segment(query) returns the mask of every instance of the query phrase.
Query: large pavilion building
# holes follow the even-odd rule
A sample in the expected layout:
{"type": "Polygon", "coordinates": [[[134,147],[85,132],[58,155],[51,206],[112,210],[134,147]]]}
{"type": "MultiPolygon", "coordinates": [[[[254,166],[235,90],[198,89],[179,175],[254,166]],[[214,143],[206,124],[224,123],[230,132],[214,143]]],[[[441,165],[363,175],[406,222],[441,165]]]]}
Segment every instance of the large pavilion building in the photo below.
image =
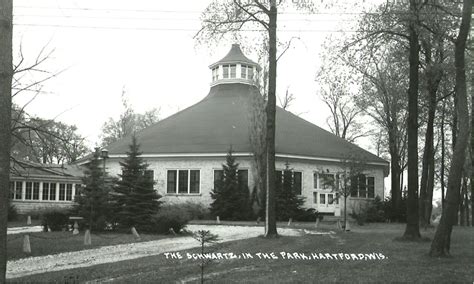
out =
{"type": "MultiPolygon", "coordinates": [[[[227,153],[231,146],[239,166],[239,175],[248,185],[250,190],[254,189],[256,172],[250,135],[253,131],[251,115],[254,102],[261,96],[256,83],[260,66],[244,55],[238,45],[234,44],[226,56],[210,66],[212,80],[209,93],[199,102],[141,131],[136,134],[142,155],[149,165],[150,173],[156,182],[155,187],[165,202],[173,203],[188,202],[200,203],[208,207],[212,200],[210,193],[214,186],[214,181],[219,177],[227,153]]],[[[305,197],[305,208],[314,208],[320,212],[337,216],[341,213],[342,199],[337,197],[334,188],[325,181],[333,179],[340,170],[343,162],[354,155],[365,161],[366,167],[358,182],[358,189],[351,194],[348,210],[364,201],[371,200],[378,196],[384,199],[384,179],[388,174],[388,162],[281,108],[277,108],[276,115],[276,169],[282,171],[287,163],[294,172],[295,185],[301,196],[305,197]]],[[[108,146],[109,156],[106,162],[107,171],[115,176],[121,173],[119,162],[125,157],[132,139],[127,137],[108,146]]]]}

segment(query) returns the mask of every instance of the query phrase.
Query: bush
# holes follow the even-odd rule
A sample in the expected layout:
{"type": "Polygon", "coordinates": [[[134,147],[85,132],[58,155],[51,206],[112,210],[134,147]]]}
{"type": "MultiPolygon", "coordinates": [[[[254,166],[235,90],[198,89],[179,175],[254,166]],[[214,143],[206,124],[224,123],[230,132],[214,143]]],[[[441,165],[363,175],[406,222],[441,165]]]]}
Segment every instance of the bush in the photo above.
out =
{"type": "Polygon", "coordinates": [[[48,226],[51,231],[62,231],[62,230],[67,228],[68,224],[68,217],[64,212],[58,211],[51,211],[44,214],[42,220],[43,231],[48,231],[48,226]]]}
{"type": "Polygon", "coordinates": [[[18,213],[15,206],[10,204],[8,208],[8,221],[16,221],[18,218],[18,213]]]}
{"type": "Polygon", "coordinates": [[[187,203],[185,203],[181,205],[180,206],[184,212],[185,212],[190,216],[191,220],[207,220],[211,219],[211,215],[209,209],[200,203],[185,202],[187,203]]]}
{"type": "Polygon", "coordinates": [[[144,226],[138,229],[145,232],[152,233],[164,234],[169,232],[171,227],[175,233],[180,233],[186,225],[192,218],[191,214],[185,210],[183,210],[183,205],[169,205],[167,206],[163,206],[158,213],[152,216],[152,220],[150,226],[144,226]]]}
{"type": "Polygon", "coordinates": [[[316,209],[312,208],[308,208],[310,209],[303,210],[299,210],[295,216],[294,220],[296,221],[307,222],[315,222],[317,217],[318,219],[319,217],[320,221],[323,219],[323,215],[319,213],[316,209]]]}

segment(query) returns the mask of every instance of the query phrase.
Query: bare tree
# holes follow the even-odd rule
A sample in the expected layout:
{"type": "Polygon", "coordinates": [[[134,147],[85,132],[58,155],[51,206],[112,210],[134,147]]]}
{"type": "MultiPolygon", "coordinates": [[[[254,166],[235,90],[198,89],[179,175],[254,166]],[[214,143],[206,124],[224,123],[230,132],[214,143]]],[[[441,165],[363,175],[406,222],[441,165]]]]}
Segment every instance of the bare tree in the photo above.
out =
{"type": "Polygon", "coordinates": [[[10,178],[10,158],[11,136],[11,124],[12,92],[11,88],[12,84],[13,71],[12,56],[12,43],[13,15],[12,13],[13,5],[11,0],[1,0],[0,3],[0,91],[0,145],[2,145],[0,148],[0,283],[6,283],[7,247],[7,236],[8,202],[9,194],[8,194],[10,178]]]}
{"type": "Polygon", "coordinates": [[[456,108],[458,115],[459,130],[456,144],[454,148],[453,156],[449,173],[446,197],[446,205],[443,209],[443,213],[438,227],[431,245],[430,256],[448,256],[450,252],[451,234],[459,203],[462,169],[464,162],[468,138],[469,138],[469,114],[468,110],[465,62],[466,41],[470,29],[472,8],[472,0],[463,0],[462,18],[458,35],[455,41],[454,47],[456,74],[456,83],[455,87],[458,103],[456,108]]]}
{"type": "Polygon", "coordinates": [[[114,120],[113,118],[109,118],[107,122],[106,121],[102,127],[102,132],[101,143],[103,147],[105,147],[118,140],[124,137],[129,136],[133,134],[150,126],[159,121],[159,114],[160,110],[155,108],[148,111],[143,114],[136,113],[128,101],[126,95],[125,90],[122,90],[122,94],[121,97],[122,101],[122,105],[124,109],[118,120],[114,120]]]}
{"type": "MultiPolygon", "coordinates": [[[[211,3],[203,13],[202,24],[202,29],[198,32],[197,36],[200,40],[205,42],[222,39],[227,34],[231,34],[236,35],[246,27],[259,29],[263,38],[267,39],[268,45],[268,85],[266,111],[266,170],[267,175],[266,182],[266,189],[267,197],[266,201],[265,236],[270,237],[277,236],[275,205],[275,129],[276,95],[277,55],[277,26],[278,6],[284,4],[283,1],[278,2],[275,0],[266,1],[252,0],[230,0],[226,1],[215,1],[211,3]]],[[[302,6],[297,2],[292,2],[297,6],[302,6]]]]}
{"type": "Polygon", "coordinates": [[[294,94],[289,92],[289,87],[287,87],[284,98],[278,97],[280,107],[285,110],[288,110],[291,105],[295,99],[294,94]]]}

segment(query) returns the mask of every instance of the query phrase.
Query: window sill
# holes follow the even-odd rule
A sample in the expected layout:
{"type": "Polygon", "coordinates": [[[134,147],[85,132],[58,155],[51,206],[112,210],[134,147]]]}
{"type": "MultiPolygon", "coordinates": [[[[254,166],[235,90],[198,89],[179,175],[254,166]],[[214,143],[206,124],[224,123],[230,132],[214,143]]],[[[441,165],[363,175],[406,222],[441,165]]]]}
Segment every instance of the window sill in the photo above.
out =
{"type": "Polygon", "coordinates": [[[376,198],[374,197],[350,197],[350,199],[361,200],[365,200],[369,199],[372,200],[376,198]]]}

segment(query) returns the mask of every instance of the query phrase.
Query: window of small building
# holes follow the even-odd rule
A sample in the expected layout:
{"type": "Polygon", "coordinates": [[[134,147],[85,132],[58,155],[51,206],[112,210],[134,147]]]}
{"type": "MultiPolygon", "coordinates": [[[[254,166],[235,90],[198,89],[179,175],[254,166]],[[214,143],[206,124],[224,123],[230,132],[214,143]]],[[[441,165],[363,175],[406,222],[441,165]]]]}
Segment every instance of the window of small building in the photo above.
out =
{"type": "Polygon", "coordinates": [[[32,199],[35,200],[39,200],[39,193],[40,183],[38,182],[34,182],[33,185],[33,194],[32,199]]]}
{"type": "Polygon", "coordinates": [[[218,67],[214,67],[212,70],[212,80],[213,82],[217,80],[218,80],[218,67]]]}
{"type": "MultiPolygon", "coordinates": [[[[249,187],[248,186],[248,170],[246,169],[241,169],[243,170],[238,170],[237,173],[238,184],[243,188],[249,187]]],[[[214,170],[214,188],[216,188],[219,182],[224,180],[224,171],[222,170],[214,170]]]]}
{"type": "Polygon", "coordinates": [[[55,183],[50,183],[49,189],[50,188],[49,200],[53,201],[56,200],[56,192],[57,184],[55,183]]]}
{"type": "Polygon", "coordinates": [[[363,174],[361,174],[351,179],[351,197],[368,198],[374,198],[375,196],[375,181],[374,177],[367,176],[363,174]]]}
{"type": "MultiPolygon", "coordinates": [[[[292,183],[293,189],[297,195],[301,195],[302,193],[302,172],[298,171],[292,171],[293,185],[292,183]]],[[[276,171],[276,182],[279,183],[283,183],[284,181],[284,171],[276,171]]]]}
{"type": "Polygon", "coordinates": [[[27,200],[31,200],[32,198],[32,189],[33,187],[32,182],[26,182],[25,187],[25,199],[27,200]]]}
{"type": "Polygon", "coordinates": [[[66,184],[62,183],[60,183],[59,186],[59,199],[60,201],[64,201],[66,197],[66,184]]]}
{"type": "Polygon", "coordinates": [[[23,182],[19,181],[15,182],[15,194],[14,199],[17,200],[21,200],[22,198],[22,194],[23,182]]]}
{"type": "Polygon", "coordinates": [[[66,200],[68,201],[72,201],[72,189],[73,185],[71,184],[67,184],[66,187],[66,200]]]}
{"type": "Polygon", "coordinates": [[[318,203],[318,199],[317,196],[318,198],[318,193],[317,192],[313,192],[313,203],[316,204],[318,203]]]}
{"type": "Polygon", "coordinates": [[[318,175],[318,187],[319,189],[323,189],[334,190],[335,188],[335,175],[330,173],[314,173],[318,175]]]}
{"type": "Polygon", "coordinates": [[[167,194],[200,194],[200,170],[167,170],[167,194]]]}
{"type": "Polygon", "coordinates": [[[43,200],[49,200],[49,197],[50,183],[46,182],[43,182],[42,201],[43,200]]]}

